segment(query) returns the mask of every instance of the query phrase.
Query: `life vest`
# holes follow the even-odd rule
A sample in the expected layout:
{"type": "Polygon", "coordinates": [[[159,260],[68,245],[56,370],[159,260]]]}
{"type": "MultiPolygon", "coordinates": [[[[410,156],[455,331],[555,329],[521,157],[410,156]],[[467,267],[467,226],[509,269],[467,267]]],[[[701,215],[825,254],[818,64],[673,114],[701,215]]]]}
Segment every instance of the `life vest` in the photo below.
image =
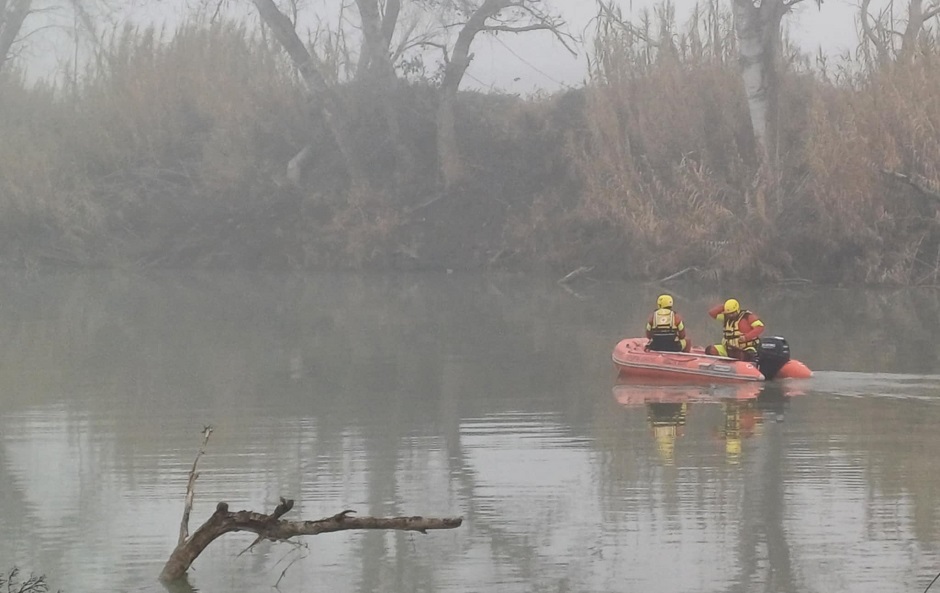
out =
{"type": "Polygon", "coordinates": [[[734,318],[725,317],[723,332],[723,342],[726,347],[736,348],[742,350],[749,348],[756,348],[757,340],[747,341],[743,339],[743,333],[740,329],[740,323],[751,313],[746,310],[742,310],[739,315],[734,318]]]}
{"type": "Polygon", "coordinates": [[[650,325],[650,332],[652,336],[649,348],[652,350],[672,350],[677,351],[681,350],[681,346],[678,335],[678,327],[675,312],[670,309],[659,309],[654,312],[650,325]]]}

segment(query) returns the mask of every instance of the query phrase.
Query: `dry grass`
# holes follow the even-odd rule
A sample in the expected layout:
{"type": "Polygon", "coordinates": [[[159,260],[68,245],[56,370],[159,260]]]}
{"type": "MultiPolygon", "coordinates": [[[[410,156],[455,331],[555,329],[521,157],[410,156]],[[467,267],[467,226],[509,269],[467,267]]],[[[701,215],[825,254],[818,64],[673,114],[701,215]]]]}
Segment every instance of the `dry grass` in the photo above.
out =
{"type": "Polygon", "coordinates": [[[724,16],[703,20],[701,9],[669,45],[656,33],[678,31],[669,10],[661,9],[652,19],[637,26],[611,21],[600,25],[593,78],[588,88],[587,131],[571,137],[569,147],[581,185],[580,198],[561,219],[537,212],[547,234],[565,232],[564,227],[595,228],[596,234],[569,243],[560,260],[589,260],[599,244],[620,244],[625,256],[608,263],[612,272],[627,277],[661,277],[693,265],[709,278],[736,277],[777,280],[796,275],[832,282],[919,283],[937,277],[938,246],[937,199],[884,174],[883,169],[915,177],[939,189],[940,101],[931,100],[940,90],[936,44],[924,43],[912,64],[871,70],[864,63],[840,64],[835,75],[808,67],[808,61],[790,51],[782,82],[779,180],[774,182],[758,176],[747,113],[735,63],[728,57],[734,41],[724,16]]]}
{"type": "Polygon", "coordinates": [[[935,38],[926,36],[910,64],[878,64],[864,57],[815,62],[788,50],[782,84],[779,177],[760,177],[745,100],[738,75],[730,17],[709,0],[685,23],[677,23],[667,3],[634,25],[617,20],[615,13],[600,21],[587,87],[552,96],[523,99],[505,95],[462,93],[457,114],[462,156],[474,179],[457,194],[419,211],[438,191],[433,131],[436,92],[430,80],[378,95],[351,84],[337,88],[354,116],[354,143],[369,166],[371,189],[350,188],[336,150],[315,108],[305,100],[300,82],[279,50],[238,23],[189,23],[173,31],[125,29],[114,36],[76,86],[29,85],[13,71],[0,78],[0,265],[28,265],[49,260],[84,265],[255,265],[358,267],[395,265],[397,257],[420,267],[423,254],[443,254],[434,261],[452,267],[491,259],[500,265],[565,270],[592,264],[596,273],[627,278],[658,278],[692,266],[705,279],[737,278],[775,280],[796,276],[831,282],[936,284],[940,275],[940,50],[935,38]],[[399,116],[403,143],[414,159],[408,170],[400,169],[387,137],[381,102],[390,102],[399,116]],[[285,163],[308,141],[315,146],[313,166],[298,188],[284,179],[285,163]]]}

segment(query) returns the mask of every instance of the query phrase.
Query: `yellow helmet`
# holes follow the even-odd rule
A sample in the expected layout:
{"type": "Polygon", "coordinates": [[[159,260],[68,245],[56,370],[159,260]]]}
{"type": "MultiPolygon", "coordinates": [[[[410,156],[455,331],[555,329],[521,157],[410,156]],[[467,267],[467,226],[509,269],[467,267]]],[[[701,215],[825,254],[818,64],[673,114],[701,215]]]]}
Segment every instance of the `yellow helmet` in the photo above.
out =
{"type": "Polygon", "coordinates": [[[663,294],[658,297],[656,303],[658,308],[663,309],[671,309],[673,306],[673,298],[667,294],[663,294]]]}
{"type": "Polygon", "coordinates": [[[740,305],[737,300],[732,298],[725,301],[723,311],[725,315],[732,315],[736,314],[740,312],[740,305]]]}

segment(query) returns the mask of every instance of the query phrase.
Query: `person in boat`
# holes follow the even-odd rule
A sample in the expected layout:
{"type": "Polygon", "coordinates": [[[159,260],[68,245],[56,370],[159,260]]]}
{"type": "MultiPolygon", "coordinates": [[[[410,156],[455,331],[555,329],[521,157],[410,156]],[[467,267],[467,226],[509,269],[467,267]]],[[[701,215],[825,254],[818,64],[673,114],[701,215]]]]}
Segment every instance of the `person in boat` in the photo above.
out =
{"type": "Polygon", "coordinates": [[[687,338],[684,323],[681,316],[673,309],[674,302],[672,295],[662,294],[657,299],[656,304],[657,308],[650,317],[646,326],[646,336],[649,341],[647,345],[647,350],[674,352],[689,352],[691,347],[691,341],[687,338]]]}
{"type": "Polygon", "coordinates": [[[742,310],[738,301],[732,298],[711,308],[707,314],[724,324],[722,343],[706,347],[705,354],[724,356],[757,363],[758,351],[758,339],[764,330],[764,324],[755,313],[747,310],[742,310]]]}

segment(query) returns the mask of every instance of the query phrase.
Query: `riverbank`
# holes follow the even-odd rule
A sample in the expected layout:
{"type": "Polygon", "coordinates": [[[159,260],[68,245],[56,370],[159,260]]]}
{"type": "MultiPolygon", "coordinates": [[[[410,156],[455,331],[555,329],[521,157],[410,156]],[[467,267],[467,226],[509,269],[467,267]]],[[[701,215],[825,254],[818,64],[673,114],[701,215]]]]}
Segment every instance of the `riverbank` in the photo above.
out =
{"type": "Polygon", "coordinates": [[[27,84],[13,73],[0,83],[0,265],[22,266],[456,270],[494,269],[564,275],[583,266],[596,278],[651,280],[678,274],[701,281],[812,282],[917,285],[940,283],[940,101],[940,49],[927,43],[906,63],[877,64],[860,59],[834,68],[813,64],[805,57],[790,53],[782,81],[780,144],[775,172],[768,178],[754,157],[753,138],[729,34],[675,53],[655,52],[637,40],[611,39],[584,87],[538,98],[467,92],[458,95],[456,131],[466,181],[445,191],[438,181],[434,118],[438,94],[432,80],[406,80],[382,94],[351,83],[336,87],[354,117],[350,134],[367,170],[363,181],[353,185],[320,115],[312,113],[292,69],[268,43],[235,25],[191,26],[162,43],[141,32],[126,32],[107,57],[74,88],[27,84]],[[288,161],[308,143],[312,149],[310,164],[299,179],[286,175],[288,161]],[[389,134],[388,107],[401,133],[389,134]]]}

